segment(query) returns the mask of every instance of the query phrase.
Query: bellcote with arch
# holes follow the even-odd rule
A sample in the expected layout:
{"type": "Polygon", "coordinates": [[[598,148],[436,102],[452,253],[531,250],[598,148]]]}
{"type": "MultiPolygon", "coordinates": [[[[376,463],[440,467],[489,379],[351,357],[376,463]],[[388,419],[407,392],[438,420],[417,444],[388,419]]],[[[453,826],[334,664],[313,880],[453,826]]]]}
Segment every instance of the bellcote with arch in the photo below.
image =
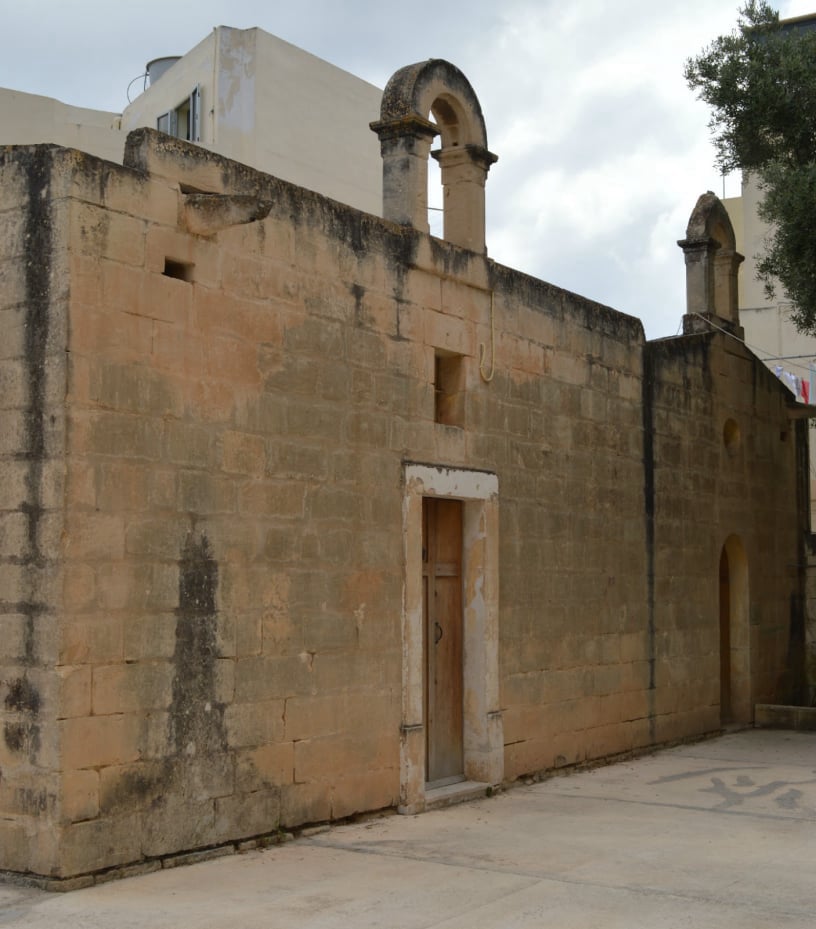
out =
{"type": "Polygon", "coordinates": [[[738,277],[739,265],[745,259],[736,250],[734,227],[722,202],[713,192],[709,191],[700,196],[691,214],[686,231],[686,237],[677,243],[684,252],[686,268],[686,297],[687,307],[683,322],[684,335],[709,330],[713,327],[726,330],[742,340],[744,331],[740,324],[738,306],[738,277]]]}
{"type": "Polygon", "coordinates": [[[453,244],[485,254],[485,182],[490,167],[498,158],[488,150],[485,124],[478,98],[464,74],[452,64],[442,59],[430,59],[401,68],[390,79],[383,93],[380,120],[371,123],[371,129],[379,136],[383,161],[383,215],[385,219],[429,233],[427,210],[428,158],[431,154],[440,164],[444,199],[443,238],[453,244]],[[438,134],[441,140],[440,148],[431,153],[431,144],[438,134]]]}

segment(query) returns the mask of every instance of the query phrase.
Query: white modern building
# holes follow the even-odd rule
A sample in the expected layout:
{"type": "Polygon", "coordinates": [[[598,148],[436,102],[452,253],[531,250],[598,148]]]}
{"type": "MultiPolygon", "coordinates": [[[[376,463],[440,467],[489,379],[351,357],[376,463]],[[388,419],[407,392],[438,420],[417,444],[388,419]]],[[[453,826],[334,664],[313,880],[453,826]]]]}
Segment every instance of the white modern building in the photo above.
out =
{"type": "Polygon", "coordinates": [[[189,52],[181,57],[156,59],[148,65],[142,93],[119,114],[73,107],[52,99],[0,87],[0,144],[27,144],[47,142],[75,148],[121,163],[127,132],[140,127],[151,127],[193,142],[222,155],[370,213],[382,213],[382,173],[379,142],[367,125],[379,118],[382,90],[258,28],[241,29],[219,26],[189,52]]]}

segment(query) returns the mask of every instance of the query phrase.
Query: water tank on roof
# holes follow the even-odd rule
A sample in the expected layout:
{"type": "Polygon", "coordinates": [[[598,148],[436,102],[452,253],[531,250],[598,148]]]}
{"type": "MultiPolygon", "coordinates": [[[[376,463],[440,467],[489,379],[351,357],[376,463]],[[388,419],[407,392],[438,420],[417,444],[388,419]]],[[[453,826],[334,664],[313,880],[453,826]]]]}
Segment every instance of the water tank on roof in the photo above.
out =
{"type": "Polygon", "coordinates": [[[146,65],[146,71],[149,85],[153,85],[157,81],[179,60],[181,56],[171,56],[158,58],[151,61],[146,65]]]}

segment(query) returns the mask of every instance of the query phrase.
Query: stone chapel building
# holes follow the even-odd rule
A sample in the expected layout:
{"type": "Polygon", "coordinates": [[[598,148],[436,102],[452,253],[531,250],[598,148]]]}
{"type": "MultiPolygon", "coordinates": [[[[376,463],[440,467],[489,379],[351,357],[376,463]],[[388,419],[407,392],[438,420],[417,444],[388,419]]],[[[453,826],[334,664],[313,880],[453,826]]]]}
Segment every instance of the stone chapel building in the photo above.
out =
{"type": "Polygon", "coordinates": [[[0,869],[74,886],[127,869],[158,867],[164,857],[384,808],[410,812],[489,791],[522,776],[751,723],[755,703],[794,703],[804,697],[807,425],[785,387],[742,345],[736,303],[737,256],[729,217],[713,193],[699,198],[683,240],[689,296],[683,336],[646,342],[640,321],[490,261],[485,250],[484,196],[492,155],[477,95],[464,75],[445,60],[429,60],[398,70],[385,89],[377,122],[383,167],[383,219],[148,128],[130,134],[122,165],[55,145],[0,147],[0,869]],[[427,234],[426,171],[435,138],[446,199],[443,240],[427,234]]]}

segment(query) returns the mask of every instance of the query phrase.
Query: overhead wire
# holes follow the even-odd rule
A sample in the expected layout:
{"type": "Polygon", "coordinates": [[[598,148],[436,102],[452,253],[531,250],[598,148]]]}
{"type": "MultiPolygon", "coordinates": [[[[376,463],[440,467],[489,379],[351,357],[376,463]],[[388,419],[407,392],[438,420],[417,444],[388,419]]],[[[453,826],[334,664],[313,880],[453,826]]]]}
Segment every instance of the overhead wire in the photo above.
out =
{"type": "MultiPolygon", "coordinates": [[[[816,362],[816,348],[812,354],[806,354],[785,356],[774,354],[766,349],[757,346],[738,336],[726,329],[714,323],[711,319],[706,317],[694,311],[693,315],[701,319],[714,329],[742,344],[758,355],[763,354],[767,357],[759,357],[763,362],[772,361],[784,361],[805,358],[809,358],[816,362]]],[[[810,373],[810,366],[794,362],[790,366],[805,372],[810,373]]]]}

